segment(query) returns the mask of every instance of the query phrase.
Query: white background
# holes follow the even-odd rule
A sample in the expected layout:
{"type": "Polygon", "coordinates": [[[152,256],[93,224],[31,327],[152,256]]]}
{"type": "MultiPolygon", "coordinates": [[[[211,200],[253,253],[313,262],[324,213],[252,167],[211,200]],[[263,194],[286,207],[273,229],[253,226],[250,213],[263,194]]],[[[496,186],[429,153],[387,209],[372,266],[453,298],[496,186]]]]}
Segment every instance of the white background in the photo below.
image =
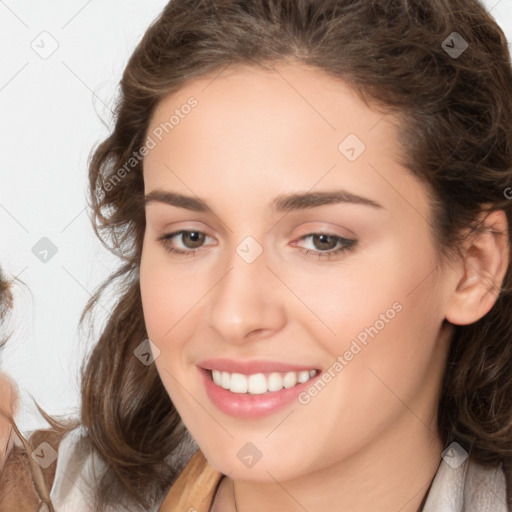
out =
{"type": "MultiPolygon", "coordinates": [[[[125,1],[101,0],[66,0],[46,2],[15,0],[0,1],[0,44],[1,52],[0,81],[0,264],[9,276],[18,276],[25,284],[15,286],[15,310],[8,324],[13,334],[0,359],[1,368],[15,379],[20,389],[22,401],[18,422],[24,432],[46,425],[36,411],[31,396],[51,414],[69,415],[79,411],[79,366],[91,343],[85,333],[78,330],[78,320],[86,302],[97,285],[118,267],[118,263],[101,245],[92,231],[85,200],[88,157],[95,144],[107,136],[108,130],[101,120],[111,127],[111,108],[117,92],[117,85],[128,58],[148,26],[165,6],[166,0],[125,1]],[[56,254],[44,263],[33,254],[32,248],[44,236],[58,248],[56,254]],[[50,56],[44,55],[54,47],[56,51],[50,56]]],[[[484,2],[512,42],[512,0],[488,0],[484,2]]],[[[99,316],[96,331],[100,330],[104,320],[99,316]]],[[[108,311],[109,303],[102,303],[108,311]]]]}

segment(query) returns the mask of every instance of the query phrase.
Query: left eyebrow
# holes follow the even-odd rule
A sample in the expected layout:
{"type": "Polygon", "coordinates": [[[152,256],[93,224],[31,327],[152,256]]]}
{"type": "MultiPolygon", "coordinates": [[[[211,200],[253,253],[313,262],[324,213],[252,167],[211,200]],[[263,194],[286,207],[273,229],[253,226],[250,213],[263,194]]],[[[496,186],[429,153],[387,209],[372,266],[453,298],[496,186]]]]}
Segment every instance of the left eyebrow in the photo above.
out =
{"type": "Polygon", "coordinates": [[[345,190],[334,190],[330,191],[324,191],[300,193],[296,193],[276,196],[272,203],[272,207],[278,212],[286,212],[303,209],[312,208],[324,205],[343,203],[348,203],[359,204],[369,206],[376,208],[384,208],[382,205],[373,200],[350,192],[345,190]]]}
{"type": "MultiPolygon", "coordinates": [[[[271,203],[271,207],[277,212],[286,212],[317,207],[330,204],[347,203],[366,205],[375,208],[385,208],[374,200],[343,190],[333,190],[331,191],[323,191],[285,194],[277,196],[271,203]]],[[[154,202],[162,203],[177,207],[200,212],[213,213],[213,211],[204,199],[156,189],[152,191],[144,196],[144,205],[154,202]]]]}

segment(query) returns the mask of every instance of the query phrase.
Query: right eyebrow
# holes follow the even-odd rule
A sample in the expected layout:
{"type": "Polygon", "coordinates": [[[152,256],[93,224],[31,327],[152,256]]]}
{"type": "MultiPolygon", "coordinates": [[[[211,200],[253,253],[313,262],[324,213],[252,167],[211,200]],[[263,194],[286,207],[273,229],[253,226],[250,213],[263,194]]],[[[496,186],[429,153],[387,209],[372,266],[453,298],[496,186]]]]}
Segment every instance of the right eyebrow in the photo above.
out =
{"type": "Polygon", "coordinates": [[[144,206],[152,202],[158,202],[181,208],[201,212],[214,213],[203,199],[193,197],[171,192],[165,191],[158,189],[152,191],[144,196],[144,206]]]}

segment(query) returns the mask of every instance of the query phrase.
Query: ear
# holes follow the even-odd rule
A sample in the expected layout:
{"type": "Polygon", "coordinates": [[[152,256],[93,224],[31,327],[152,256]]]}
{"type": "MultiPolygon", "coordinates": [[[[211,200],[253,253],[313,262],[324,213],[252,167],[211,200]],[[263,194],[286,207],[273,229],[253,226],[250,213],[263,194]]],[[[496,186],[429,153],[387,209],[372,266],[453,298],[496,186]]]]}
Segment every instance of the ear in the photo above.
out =
{"type": "Polygon", "coordinates": [[[502,209],[491,213],[485,212],[481,213],[478,218],[481,223],[481,229],[470,232],[464,245],[463,257],[458,267],[461,276],[458,280],[447,305],[446,318],[450,323],[457,325],[467,325],[477,321],[488,313],[497,300],[509,262],[509,253],[508,226],[506,214],[502,209]]]}

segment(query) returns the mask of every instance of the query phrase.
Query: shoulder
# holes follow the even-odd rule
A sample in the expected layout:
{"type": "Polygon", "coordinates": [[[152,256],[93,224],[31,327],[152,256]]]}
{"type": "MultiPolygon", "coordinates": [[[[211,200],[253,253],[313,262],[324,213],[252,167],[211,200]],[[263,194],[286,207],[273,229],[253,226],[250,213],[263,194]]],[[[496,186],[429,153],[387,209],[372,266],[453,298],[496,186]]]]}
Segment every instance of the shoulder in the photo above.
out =
{"type": "Polygon", "coordinates": [[[4,466],[0,474],[0,512],[16,512],[20,511],[27,512],[38,509],[42,496],[47,497],[55,476],[55,460],[63,434],[53,429],[34,431],[28,441],[24,440],[32,448],[32,457],[30,457],[24,444],[18,437],[13,435],[13,445],[10,450],[4,466]]]}
{"type": "Polygon", "coordinates": [[[51,488],[50,497],[55,508],[59,512],[89,512],[94,510],[95,492],[95,483],[105,469],[103,463],[93,453],[89,448],[84,431],[81,427],[77,427],[66,434],[61,441],[56,462],[55,477],[51,488]]]}
{"type": "MultiPolygon", "coordinates": [[[[51,502],[55,512],[96,512],[97,482],[107,467],[91,447],[83,427],[75,425],[68,429],[57,432],[51,429],[34,431],[25,444],[19,439],[9,455],[0,476],[0,512],[35,512],[40,510],[41,501],[51,502]]],[[[129,511],[116,506],[115,512],[127,512],[129,511]]],[[[107,507],[104,512],[114,512],[107,507]]]]}
{"type": "Polygon", "coordinates": [[[438,470],[434,478],[423,512],[508,512],[507,503],[507,494],[505,473],[501,467],[494,467],[484,466],[467,457],[463,462],[441,460],[438,470]]]}
{"type": "Polygon", "coordinates": [[[464,489],[465,500],[469,503],[474,503],[479,505],[479,511],[508,512],[507,501],[507,487],[505,474],[501,466],[497,467],[488,467],[470,461],[467,473],[464,489]]]}
{"type": "MultiPolygon", "coordinates": [[[[34,512],[39,509],[42,496],[51,502],[56,512],[97,512],[98,483],[108,467],[96,451],[92,448],[84,427],[77,425],[64,432],[57,432],[50,430],[38,430],[31,435],[28,441],[32,451],[32,456],[22,444],[17,444],[11,452],[0,475],[0,512],[34,512]]],[[[186,436],[177,448],[166,460],[178,470],[176,479],[169,485],[173,496],[193,496],[215,488],[220,478],[220,473],[209,465],[195,442],[190,436],[186,436]]],[[[160,510],[176,510],[161,508],[164,495],[154,509],[145,512],[156,512],[160,510]]],[[[132,508],[124,508],[116,505],[115,512],[131,512],[132,508]]],[[[104,512],[114,512],[112,508],[106,507],[104,512]]]]}
{"type": "MultiPolygon", "coordinates": [[[[66,434],[60,444],[53,485],[51,490],[50,497],[55,508],[56,512],[96,512],[98,499],[97,498],[98,482],[108,467],[91,446],[86,435],[85,429],[80,426],[66,434]]],[[[179,475],[172,486],[177,483],[183,472],[183,468],[188,465],[193,454],[197,452],[197,446],[190,436],[186,436],[174,452],[166,458],[167,462],[178,469],[179,475]]],[[[126,503],[124,506],[118,503],[113,507],[106,507],[104,512],[130,512],[137,508],[135,504],[126,503]]],[[[155,507],[145,512],[157,512],[160,508],[158,503],[155,507]]]]}

